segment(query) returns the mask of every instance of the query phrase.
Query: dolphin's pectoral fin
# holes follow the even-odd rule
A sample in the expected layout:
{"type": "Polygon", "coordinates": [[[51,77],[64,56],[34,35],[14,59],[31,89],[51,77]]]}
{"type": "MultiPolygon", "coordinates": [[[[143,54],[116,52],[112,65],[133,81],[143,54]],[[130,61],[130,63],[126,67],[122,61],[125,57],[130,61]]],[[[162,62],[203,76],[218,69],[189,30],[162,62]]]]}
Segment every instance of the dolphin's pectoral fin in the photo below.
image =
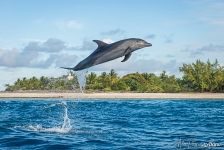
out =
{"type": "Polygon", "coordinates": [[[130,54],[129,53],[129,51],[130,47],[129,47],[125,50],[124,55],[130,54]]]}
{"type": "Polygon", "coordinates": [[[98,40],[93,40],[96,44],[97,42],[98,48],[108,45],[108,44],[102,41],[98,40]]]}
{"type": "Polygon", "coordinates": [[[129,47],[125,50],[124,55],[125,55],[124,59],[120,62],[124,62],[127,61],[130,57],[132,53],[130,51],[129,53],[130,47],[129,47]]]}
{"type": "Polygon", "coordinates": [[[127,54],[126,54],[124,58],[121,62],[123,62],[127,61],[130,57],[132,53],[131,52],[127,54]]]}

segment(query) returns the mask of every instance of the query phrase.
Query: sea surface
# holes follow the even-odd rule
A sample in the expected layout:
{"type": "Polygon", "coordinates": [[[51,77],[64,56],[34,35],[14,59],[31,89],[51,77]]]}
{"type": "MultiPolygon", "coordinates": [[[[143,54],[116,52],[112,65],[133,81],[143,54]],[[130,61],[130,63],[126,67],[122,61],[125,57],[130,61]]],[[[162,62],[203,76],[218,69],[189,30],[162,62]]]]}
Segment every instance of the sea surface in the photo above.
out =
{"type": "Polygon", "coordinates": [[[93,149],[97,150],[102,149],[148,149],[152,150],[162,149],[166,150],[181,149],[224,149],[224,100],[202,100],[198,99],[186,100],[183,99],[179,100],[166,99],[152,100],[120,100],[116,99],[92,100],[79,100],[45,99],[0,99],[0,150],[30,149],[34,150],[41,149],[50,149],[54,150],[61,149],[93,149]]]}

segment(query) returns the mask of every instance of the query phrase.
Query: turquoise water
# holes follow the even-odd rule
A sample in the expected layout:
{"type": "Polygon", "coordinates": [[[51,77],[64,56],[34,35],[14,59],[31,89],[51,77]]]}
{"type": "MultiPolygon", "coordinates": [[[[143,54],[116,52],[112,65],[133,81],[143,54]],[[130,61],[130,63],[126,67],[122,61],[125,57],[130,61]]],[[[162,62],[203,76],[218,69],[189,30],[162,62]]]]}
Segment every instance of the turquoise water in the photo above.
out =
{"type": "Polygon", "coordinates": [[[9,100],[0,99],[0,149],[34,149],[117,149],[224,149],[224,100],[147,100],[95,100],[63,100],[59,99],[31,100],[13,99],[9,100]]]}

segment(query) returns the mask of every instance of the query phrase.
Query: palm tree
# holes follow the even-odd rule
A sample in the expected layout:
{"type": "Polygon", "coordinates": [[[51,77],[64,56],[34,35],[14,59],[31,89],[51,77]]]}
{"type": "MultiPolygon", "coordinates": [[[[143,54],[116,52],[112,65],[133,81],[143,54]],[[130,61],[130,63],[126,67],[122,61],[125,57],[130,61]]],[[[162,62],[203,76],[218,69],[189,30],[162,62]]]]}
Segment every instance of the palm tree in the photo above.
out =
{"type": "Polygon", "coordinates": [[[91,72],[87,77],[87,84],[94,84],[96,82],[97,76],[94,72],[91,72]]]}
{"type": "Polygon", "coordinates": [[[112,87],[118,80],[118,75],[113,68],[112,70],[111,68],[110,74],[109,72],[110,84],[111,90],[112,88],[112,87]]]}

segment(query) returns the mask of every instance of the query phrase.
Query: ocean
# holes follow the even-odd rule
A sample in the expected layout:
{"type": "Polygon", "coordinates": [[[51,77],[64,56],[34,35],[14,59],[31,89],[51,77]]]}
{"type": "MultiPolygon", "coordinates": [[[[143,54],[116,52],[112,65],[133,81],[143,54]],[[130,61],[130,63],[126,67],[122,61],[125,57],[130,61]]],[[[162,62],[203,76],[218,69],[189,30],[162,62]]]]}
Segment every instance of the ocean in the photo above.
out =
{"type": "Polygon", "coordinates": [[[181,149],[224,149],[224,100],[197,99],[187,100],[182,99],[180,100],[164,99],[152,100],[126,99],[120,100],[116,99],[90,100],[85,99],[81,100],[61,99],[0,99],[0,150],[29,149],[35,150],[44,149],[50,149],[54,150],[61,149],[92,149],[96,150],[103,149],[131,149],[135,150],[140,149],[148,149],[153,150],[162,149],[166,150],[181,149]]]}

